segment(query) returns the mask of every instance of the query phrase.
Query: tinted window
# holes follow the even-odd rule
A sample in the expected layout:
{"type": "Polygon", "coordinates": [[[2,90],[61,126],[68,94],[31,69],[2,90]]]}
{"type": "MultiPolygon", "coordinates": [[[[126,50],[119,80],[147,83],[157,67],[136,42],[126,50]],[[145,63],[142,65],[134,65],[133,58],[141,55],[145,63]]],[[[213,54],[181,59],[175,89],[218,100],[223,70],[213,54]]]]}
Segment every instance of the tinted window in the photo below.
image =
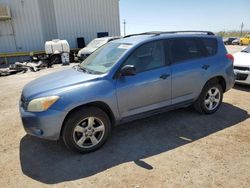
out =
{"type": "Polygon", "coordinates": [[[174,39],[170,41],[170,50],[172,57],[173,62],[178,62],[191,59],[194,59],[202,57],[202,50],[199,46],[197,40],[189,38],[185,39],[186,38],[182,38],[177,39],[174,39]]]}
{"type": "Polygon", "coordinates": [[[136,69],[137,72],[141,72],[161,67],[165,65],[163,47],[163,45],[161,41],[156,41],[158,42],[152,42],[145,44],[142,46],[136,49],[133,53],[127,60],[125,63],[125,65],[134,65],[136,69]]]}
{"type": "Polygon", "coordinates": [[[201,40],[203,43],[205,47],[207,54],[207,56],[212,56],[216,54],[217,52],[217,39],[213,38],[202,38],[201,40]]]}

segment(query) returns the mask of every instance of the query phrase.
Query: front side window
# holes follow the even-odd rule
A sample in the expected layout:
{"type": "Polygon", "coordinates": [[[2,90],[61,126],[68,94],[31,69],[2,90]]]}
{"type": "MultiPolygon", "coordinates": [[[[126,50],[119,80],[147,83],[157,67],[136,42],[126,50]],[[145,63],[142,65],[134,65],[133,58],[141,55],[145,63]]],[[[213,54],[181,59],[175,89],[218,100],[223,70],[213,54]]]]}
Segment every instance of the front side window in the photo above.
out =
{"type": "Polygon", "coordinates": [[[199,46],[196,40],[191,38],[177,38],[179,39],[174,39],[170,41],[170,50],[172,57],[173,62],[179,62],[187,60],[194,59],[202,57],[202,50],[199,46]]]}
{"type": "Polygon", "coordinates": [[[161,41],[157,41],[155,42],[151,42],[143,45],[136,49],[132,54],[127,60],[124,65],[134,65],[136,69],[137,74],[138,73],[153,69],[165,66],[164,56],[164,52],[163,45],[161,41]]]}

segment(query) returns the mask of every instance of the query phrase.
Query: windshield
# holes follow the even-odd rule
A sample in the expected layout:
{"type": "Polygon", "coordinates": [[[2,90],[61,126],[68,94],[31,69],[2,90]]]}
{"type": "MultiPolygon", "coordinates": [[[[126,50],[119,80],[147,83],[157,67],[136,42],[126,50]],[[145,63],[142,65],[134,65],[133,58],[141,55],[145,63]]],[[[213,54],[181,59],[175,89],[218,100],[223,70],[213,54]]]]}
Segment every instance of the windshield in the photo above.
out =
{"type": "Polygon", "coordinates": [[[98,49],[87,58],[79,65],[81,69],[86,70],[86,72],[90,72],[94,73],[101,74],[108,72],[122,55],[132,46],[131,44],[113,43],[107,43],[107,44],[98,49]]]}
{"type": "Polygon", "coordinates": [[[249,46],[243,50],[241,51],[243,52],[250,53],[250,46],[249,46]]]}
{"type": "Polygon", "coordinates": [[[92,48],[98,48],[105,44],[106,42],[107,44],[107,40],[105,39],[95,39],[91,41],[87,46],[87,47],[92,48]]]}

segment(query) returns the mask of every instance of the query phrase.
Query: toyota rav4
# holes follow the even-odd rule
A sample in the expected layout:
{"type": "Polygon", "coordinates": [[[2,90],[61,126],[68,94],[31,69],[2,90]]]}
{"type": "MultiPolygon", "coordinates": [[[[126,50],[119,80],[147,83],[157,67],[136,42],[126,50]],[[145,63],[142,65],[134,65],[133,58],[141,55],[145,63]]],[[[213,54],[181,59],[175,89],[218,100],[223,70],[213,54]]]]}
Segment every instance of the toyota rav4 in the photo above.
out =
{"type": "Polygon", "coordinates": [[[205,114],[211,114],[219,110],[223,97],[223,93],[229,90],[234,84],[235,78],[233,70],[233,56],[228,54],[221,38],[211,32],[199,31],[176,31],[174,32],[151,32],[126,36],[125,38],[112,41],[98,49],[77,66],[39,78],[27,84],[23,90],[20,103],[20,111],[24,128],[28,134],[47,139],[56,140],[62,138],[66,146],[72,150],[82,153],[90,152],[99,148],[104,144],[111,132],[113,126],[169,110],[192,105],[199,112],[205,114]]]}

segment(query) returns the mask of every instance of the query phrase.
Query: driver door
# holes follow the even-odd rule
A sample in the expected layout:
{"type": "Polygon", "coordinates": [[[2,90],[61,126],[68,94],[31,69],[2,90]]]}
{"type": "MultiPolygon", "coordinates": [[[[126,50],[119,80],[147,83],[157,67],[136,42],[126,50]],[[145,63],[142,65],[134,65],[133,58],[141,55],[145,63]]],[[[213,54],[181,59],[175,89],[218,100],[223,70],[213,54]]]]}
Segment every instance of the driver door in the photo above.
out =
{"type": "Polygon", "coordinates": [[[136,75],[130,76],[124,76],[117,78],[116,87],[118,106],[121,118],[123,118],[159,108],[162,107],[167,106],[171,104],[171,71],[169,66],[167,66],[165,59],[165,51],[163,41],[155,41],[143,45],[135,50],[126,61],[122,66],[129,65],[133,65],[136,69],[136,75]]]}

